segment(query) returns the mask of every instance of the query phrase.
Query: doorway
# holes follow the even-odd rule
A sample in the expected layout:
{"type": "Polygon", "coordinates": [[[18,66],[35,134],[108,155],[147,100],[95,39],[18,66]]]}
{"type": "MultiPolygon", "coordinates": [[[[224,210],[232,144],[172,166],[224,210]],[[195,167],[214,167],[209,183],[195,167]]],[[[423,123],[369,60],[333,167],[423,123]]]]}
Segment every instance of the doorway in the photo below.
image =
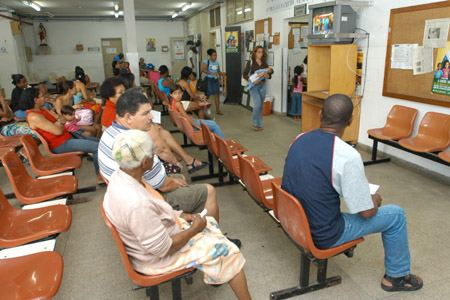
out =
{"type": "Polygon", "coordinates": [[[172,64],[170,72],[174,80],[180,77],[182,67],[188,66],[187,57],[187,49],[186,45],[187,41],[187,37],[170,37],[171,48],[170,46],[171,52],[171,64],[172,64]]]}
{"type": "Polygon", "coordinates": [[[122,39],[120,38],[102,38],[101,41],[103,62],[105,79],[106,79],[112,76],[112,63],[114,56],[118,55],[119,53],[123,53],[122,43],[122,39]]]}

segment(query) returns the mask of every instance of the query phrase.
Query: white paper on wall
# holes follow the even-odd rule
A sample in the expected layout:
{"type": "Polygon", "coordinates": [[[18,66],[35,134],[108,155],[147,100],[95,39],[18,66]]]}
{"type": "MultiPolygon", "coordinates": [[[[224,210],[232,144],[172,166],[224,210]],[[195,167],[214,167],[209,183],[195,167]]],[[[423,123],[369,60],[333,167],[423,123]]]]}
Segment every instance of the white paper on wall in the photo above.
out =
{"type": "Polygon", "coordinates": [[[413,71],[413,74],[416,75],[433,72],[433,48],[420,46],[421,47],[416,47],[412,48],[413,71]]]}
{"type": "Polygon", "coordinates": [[[117,48],[106,48],[106,53],[109,54],[116,54],[117,52],[117,48]]]}
{"type": "Polygon", "coordinates": [[[438,48],[444,48],[447,46],[447,42],[450,23],[450,18],[445,18],[441,19],[426,20],[425,25],[423,40],[423,46],[427,47],[438,48]]]}

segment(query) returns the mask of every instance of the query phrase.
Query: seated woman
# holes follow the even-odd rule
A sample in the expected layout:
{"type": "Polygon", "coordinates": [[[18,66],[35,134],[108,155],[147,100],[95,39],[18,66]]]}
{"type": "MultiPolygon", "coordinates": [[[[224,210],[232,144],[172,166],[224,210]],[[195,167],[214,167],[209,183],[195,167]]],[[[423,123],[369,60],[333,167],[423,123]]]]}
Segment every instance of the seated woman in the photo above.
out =
{"type": "Polygon", "coordinates": [[[192,72],[192,68],[185,66],[181,71],[181,76],[177,83],[182,88],[183,92],[181,100],[182,105],[186,111],[194,111],[198,112],[197,114],[200,119],[205,119],[205,115],[203,110],[200,105],[204,102],[206,102],[206,96],[197,94],[193,92],[188,81],[190,76],[192,72]]]}
{"type": "Polygon", "coordinates": [[[55,153],[61,153],[77,151],[83,151],[88,153],[92,153],[96,178],[98,184],[103,184],[104,182],[99,172],[98,159],[98,139],[93,137],[88,137],[86,136],[81,139],[75,138],[65,129],[63,124],[56,113],[42,108],[45,104],[45,100],[41,91],[35,88],[28,88],[23,91],[20,102],[20,108],[27,110],[27,120],[30,128],[40,133],[47,142],[51,150],[55,153]]]}
{"type": "Polygon", "coordinates": [[[210,128],[211,131],[216,134],[220,137],[224,139],[224,136],[218,124],[213,120],[195,119],[188,115],[181,100],[183,92],[181,85],[175,84],[170,87],[170,97],[172,104],[171,108],[179,113],[188,120],[191,125],[193,126],[194,130],[200,130],[201,126],[200,121],[210,128]]]}
{"type": "MultiPolygon", "coordinates": [[[[62,124],[63,124],[67,121],[64,115],[61,111],[62,107],[66,105],[72,106],[72,96],[76,93],[74,82],[65,80],[62,84],[61,92],[58,96],[55,101],[55,109],[60,119],[62,124]]],[[[91,125],[79,125],[80,128],[89,132],[93,136],[99,138],[102,132],[101,124],[93,124],[91,125]]],[[[82,109],[84,105],[80,104],[76,104],[72,107],[75,109],[82,109]]]]}
{"type": "Polygon", "coordinates": [[[77,66],[75,69],[75,75],[76,81],[74,81],[75,91],[77,92],[73,96],[73,104],[80,104],[87,108],[91,109],[95,112],[94,119],[94,124],[100,124],[101,113],[102,111],[102,106],[96,103],[93,99],[95,96],[95,91],[92,95],[87,91],[86,84],[86,79],[84,71],[81,67],[77,66]]]}
{"type": "MultiPolygon", "coordinates": [[[[15,112],[19,110],[19,104],[21,95],[23,90],[28,87],[28,83],[26,78],[21,74],[14,74],[11,76],[12,82],[12,84],[16,86],[15,87],[12,92],[10,106],[13,112],[15,112]]],[[[16,116],[20,119],[24,119],[26,118],[26,114],[21,115],[16,116]]]]}
{"type": "Polygon", "coordinates": [[[174,84],[173,80],[170,77],[170,73],[168,67],[165,65],[161,65],[159,68],[160,78],[157,83],[158,85],[159,90],[165,93],[169,99],[169,90],[170,86],[174,84]]]}
{"type": "Polygon", "coordinates": [[[138,130],[127,130],[116,136],[112,151],[112,155],[121,167],[110,177],[110,182],[104,198],[103,207],[107,216],[118,232],[121,239],[124,244],[131,263],[135,270],[143,274],[152,275],[164,274],[192,267],[199,269],[204,273],[204,283],[209,284],[222,284],[228,282],[239,300],[251,299],[248,289],[245,274],[243,268],[245,261],[238,247],[231,242],[221,233],[218,224],[214,218],[188,214],[181,211],[176,211],[164,200],[160,194],[142,182],[143,173],[151,169],[153,164],[152,141],[145,132],[138,130]]]}

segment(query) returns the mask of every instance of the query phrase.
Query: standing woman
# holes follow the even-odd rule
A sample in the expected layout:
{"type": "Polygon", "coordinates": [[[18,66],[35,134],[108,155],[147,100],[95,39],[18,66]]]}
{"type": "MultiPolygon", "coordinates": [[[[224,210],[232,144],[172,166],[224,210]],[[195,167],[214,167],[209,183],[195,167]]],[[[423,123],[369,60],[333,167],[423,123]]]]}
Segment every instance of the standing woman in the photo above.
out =
{"type": "MultiPolygon", "coordinates": [[[[250,94],[254,101],[253,113],[252,118],[252,127],[254,131],[259,131],[263,130],[262,123],[263,102],[264,102],[266,93],[266,89],[265,80],[257,80],[254,82],[255,86],[250,90],[250,94]]],[[[246,66],[243,73],[243,77],[248,81],[250,76],[255,73],[255,71],[268,68],[268,65],[265,61],[267,54],[263,47],[259,46],[256,46],[253,51],[251,55],[251,61],[247,62],[246,66]]],[[[271,74],[264,72],[259,72],[257,77],[261,78],[263,76],[267,79],[271,78],[271,74]]]]}
{"type": "Polygon", "coordinates": [[[208,97],[212,95],[214,96],[216,105],[216,115],[223,115],[223,112],[220,111],[219,106],[220,102],[219,101],[219,76],[225,76],[225,73],[221,72],[219,63],[217,61],[217,54],[216,50],[212,49],[208,49],[207,54],[211,57],[203,62],[202,71],[206,74],[205,76],[207,80],[207,88],[205,94],[208,97]]]}

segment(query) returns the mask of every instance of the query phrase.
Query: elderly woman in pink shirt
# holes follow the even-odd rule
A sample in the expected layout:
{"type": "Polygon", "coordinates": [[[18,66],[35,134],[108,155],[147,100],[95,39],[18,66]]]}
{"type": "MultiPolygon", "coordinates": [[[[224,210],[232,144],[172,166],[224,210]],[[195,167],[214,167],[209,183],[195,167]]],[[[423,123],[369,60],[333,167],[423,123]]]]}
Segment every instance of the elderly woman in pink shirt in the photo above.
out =
{"type": "Polygon", "coordinates": [[[144,274],[153,275],[168,273],[187,268],[194,267],[204,272],[204,282],[208,284],[222,284],[228,282],[236,295],[238,299],[251,299],[248,289],[245,275],[243,268],[245,261],[238,247],[228,240],[221,232],[215,219],[211,217],[203,217],[174,210],[169,204],[164,201],[161,195],[142,182],[142,174],[152,168],[153,160],[152,141],[145,132],[138,130],[127,130],[117,136],[113,147],[112,154],[120,167],[112,176],[104,199],[103,206],[106,214],[116,228],[125,246],[131,262],[136,271],[144,274]]]}

